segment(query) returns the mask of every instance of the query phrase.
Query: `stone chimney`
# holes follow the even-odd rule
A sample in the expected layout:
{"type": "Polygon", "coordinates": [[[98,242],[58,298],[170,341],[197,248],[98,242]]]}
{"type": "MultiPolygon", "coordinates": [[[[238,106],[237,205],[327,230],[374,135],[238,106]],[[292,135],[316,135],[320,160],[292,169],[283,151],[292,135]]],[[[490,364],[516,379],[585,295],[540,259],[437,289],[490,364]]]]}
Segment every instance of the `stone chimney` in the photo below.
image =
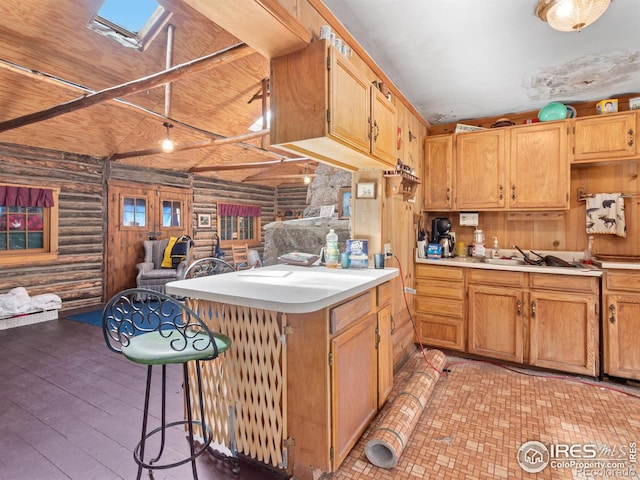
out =
{"type": "Polygon", "coordinates": [[[307,197],[308,206],[304,210],[302,219],[273,222],[264,226],[265,241],[263,259],[264,265],[278,264],[278,256],[291,252],[300,252],[314,254],[318,254],[325,243],[325,237],[331,228],[338,234],[340,252],[346,251],[346,240],[350,238],[350,219],[338,219],[338,207],[340,188],[351,187],[352,181],[352,172],[336,168],[320,163],[315,171],[316,175],[308,190],[307,197]],[[321,206],[335,205],[335,214],[331,217],[319,217],[321,206]]]}

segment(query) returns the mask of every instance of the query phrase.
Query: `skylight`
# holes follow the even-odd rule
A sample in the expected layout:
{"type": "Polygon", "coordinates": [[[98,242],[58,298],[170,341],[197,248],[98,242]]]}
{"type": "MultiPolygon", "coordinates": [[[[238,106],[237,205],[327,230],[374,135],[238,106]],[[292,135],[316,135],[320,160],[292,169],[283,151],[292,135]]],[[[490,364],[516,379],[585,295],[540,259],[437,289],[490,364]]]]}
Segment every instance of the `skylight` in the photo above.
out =
{"type": "Polygon", "coordinates": [[[101,34],[115,39],[125,46],[144,49],[166,23],[171,15],[154,0],[105,0],[101,7],[89,24],[89,28],[101,34]]]}
{"type": "Polygon", "coordinates": [[[159,4],[154,0],[138,0],[134,1],[128,0],[105,0],[97,15],[103,19],[105,19],[135,35],[142,31],[148,20],[149,21],[159,4]]]}

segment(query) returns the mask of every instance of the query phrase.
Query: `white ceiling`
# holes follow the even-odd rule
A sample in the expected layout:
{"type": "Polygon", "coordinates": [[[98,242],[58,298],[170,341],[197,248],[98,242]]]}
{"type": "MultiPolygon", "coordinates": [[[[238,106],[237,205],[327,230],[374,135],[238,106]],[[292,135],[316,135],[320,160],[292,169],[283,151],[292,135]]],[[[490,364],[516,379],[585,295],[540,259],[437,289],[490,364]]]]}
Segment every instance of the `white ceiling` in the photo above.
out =
{"type": "Polygon", "coordinates": [[[322,0],[415,107],[432,124],[447,123],[467,119],[540,109],[550,101],[575,102],[592,101],[640,91],[640,0],[614,0],[600,19],[580,32],[557,32],[533,13],[538,0],[322,0]]]}

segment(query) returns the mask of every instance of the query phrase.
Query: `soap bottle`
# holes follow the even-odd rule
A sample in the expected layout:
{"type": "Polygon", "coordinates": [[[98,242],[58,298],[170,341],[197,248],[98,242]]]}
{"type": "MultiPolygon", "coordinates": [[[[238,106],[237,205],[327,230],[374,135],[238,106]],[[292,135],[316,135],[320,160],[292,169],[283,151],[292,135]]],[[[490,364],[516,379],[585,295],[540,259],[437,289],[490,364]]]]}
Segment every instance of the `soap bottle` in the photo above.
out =
{"type": "Polygon", "coordinates": [[[493,238],[492,257],[495,258],[500,258],[501,256],[499,243],[498,239],[499,238],[494,236],[493,238]]]}
{"type": "Polygon", "coordinates": [[[325,258],[325,264],[327,268],[337,268],[339,264],[338,236],[335,232],[334,229],[330,229],[329,233],[326,235],[325,258]]]}
{"type": "Polygon", "coordinates": [[[582,261],[583,264],[591,264],[592,262],[592,254],[594,237],[589,235],[588,239],[588,243],[586,249],[585,249],[582,261]]]}

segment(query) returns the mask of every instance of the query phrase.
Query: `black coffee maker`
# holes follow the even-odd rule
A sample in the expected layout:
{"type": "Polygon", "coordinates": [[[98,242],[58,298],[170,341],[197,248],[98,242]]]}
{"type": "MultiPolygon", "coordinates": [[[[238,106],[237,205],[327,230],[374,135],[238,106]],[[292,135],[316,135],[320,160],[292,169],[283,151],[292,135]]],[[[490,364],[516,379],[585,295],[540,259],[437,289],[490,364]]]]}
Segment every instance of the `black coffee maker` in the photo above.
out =
{"type": "Polygon", "coordinates": [[[454,240],[450,233],[452,226],[451,221],[445,217],[437,217],[433,219],[432,224],[431,236],[430,243],[441,244],[441,256],[445,258],[449,258],[454,256],[454,240]]]}

